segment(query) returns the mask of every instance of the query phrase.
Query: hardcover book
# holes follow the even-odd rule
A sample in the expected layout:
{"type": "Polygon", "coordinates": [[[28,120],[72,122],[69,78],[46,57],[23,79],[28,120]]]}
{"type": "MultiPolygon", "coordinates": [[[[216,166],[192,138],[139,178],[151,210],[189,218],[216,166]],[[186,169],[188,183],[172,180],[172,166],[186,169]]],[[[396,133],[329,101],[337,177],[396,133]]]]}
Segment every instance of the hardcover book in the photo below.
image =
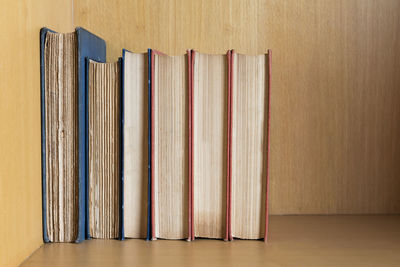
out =
{"type": "Polygon", "coordinates": [[[86,106],[85,97],[86,85],[85,58],[90,58],[99,61],[105,61],[106,55],[106,46],[103,40],[82,28],[78,28],[72,33],[57,33],[46,28],[42,28],[40,32],[41,97],[41,136],[42,182],[43,234],[44,242],[79,242],[85,239],[86,233],[85,227],[86,219],[85,205],[86,201],[85,189],[86,185],[86,161],[85,114],[86,106]]]}
{"type": "Polygon", "coordinates": [[[113,238],[182,239],[209,238],[229,240],[238,239],[267,239],[268,227],[268,205],[271,54],[252,56],[238,54],[231,49],[226,55],[208,55],[191,50],[185,55],[171,57],[150,49],[145,53],[134,53],[124,50],[119,63],[105,63],[105,41],[78,27],[76,33],[58,34],[46,29],[41,30],[42,112],[43,227],[45,242],[78,242],[86,238],[113,238]]]}
{"type": "Polygon", "coordinates": [[[228,228],[228,238],[253,239],[267,239],[268,225],[268,209],[269,147],[270,97],[271,51],[266,55],[251,56],[238,54],[232,50],[228,53],[229,67],[229,98],[228,137],[228,197],[229,203],[228,228]]]}
{"type": "Polygon", "coordinates": [[[189,105],[188,101],[189,93],[189,68],[190,54],[170,57],[151,49],[151,117],[151,190],[151,239],[161,238],[166,239],[190,239],[191,235],[190,231],[191,225],[189,214],[191,210],[189,168],[189,105]]]}
{"type": "Polygon", "coordinates": [[[227,206],[227,135],[228,103],[228,63],[226,55],[213,55],[203,54],[192,50],[191,55],[191,89],[190,109],[192,115],[191,140],[192,154],[191,158],[193,202],[192,207],[193,212],[192,229],[192,240],[196,237],[209,238],[227,239],[226,231],[227,227],[226,220],[228,211],[227,206]]]}
{"type": "Polygon", "coordinates": [[[88,117],[87,124],[88,152],[87,150],[88,160],[87,164],[88,176],[88,193],[89,199],[88,203],[89,213],[89,235],[93,238],[111,239],[120,237],[120,191],[121,155],[120,151],[121,129],[121,73],[120,68],[121,62],[109,63],[100,63],[89,59],[87,62],[88,85],[87,100],[87,113],[88,117]]]}
{"type": "Polygon", "coordinates": [[[122,140],[123,160],[122,179],[123,185],[122,192],[122,203],[123,211],[122,227],[123,237],[130,238],[145,238],[150,239],[150,184],[150,139],[149,132],[150,124],[149,117],[150,111],[149,68],[149,59],[150,53],[133,53],[123,49],[122,65],[123,97],[122,102],[123,106],[122,121],[122,140]]]}

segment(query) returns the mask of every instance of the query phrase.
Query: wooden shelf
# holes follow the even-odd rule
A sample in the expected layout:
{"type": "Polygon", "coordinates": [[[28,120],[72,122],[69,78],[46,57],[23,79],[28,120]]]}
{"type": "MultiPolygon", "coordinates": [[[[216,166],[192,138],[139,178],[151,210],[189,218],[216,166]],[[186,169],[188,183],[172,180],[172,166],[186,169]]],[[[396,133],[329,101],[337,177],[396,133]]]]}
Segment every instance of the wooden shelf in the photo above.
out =
{"type": "Polygon", "coordinates": [[[231,266],[264,266],[268,263],[272,266],[397,266],[400,262],[400,215],[394,215],[350,215],[344,216],[270,216],[270,237],[269,242],[236,240],[232,242],[199,239],[193,242],[160,240],[152,242],[141,240],[127,240],[122,242],[115,240],[94,240],[86,241],[80,244],[45,244],[24,262],[22,266],[152,266],[231,266]]]}

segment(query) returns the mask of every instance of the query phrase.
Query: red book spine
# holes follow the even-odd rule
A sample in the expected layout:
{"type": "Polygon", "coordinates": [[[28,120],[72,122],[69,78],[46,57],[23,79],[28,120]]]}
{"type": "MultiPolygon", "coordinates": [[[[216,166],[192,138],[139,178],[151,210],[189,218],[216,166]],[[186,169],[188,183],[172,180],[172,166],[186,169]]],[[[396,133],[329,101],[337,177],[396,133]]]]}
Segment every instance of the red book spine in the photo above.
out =
{"type": "Polygon", "coordinates": [[[228,116],[227,121],[228,119],[227,132],[227,177],[226,181],[227,185],[226,192],[227,196],[226,211],[226,236],[225,240],[232,240],[231,225],[231,161],[232,127],[231,122],[232,124],[232,76],[233,58],[232,56],[233,50],[227,51],[228,69],[228,116]]]}

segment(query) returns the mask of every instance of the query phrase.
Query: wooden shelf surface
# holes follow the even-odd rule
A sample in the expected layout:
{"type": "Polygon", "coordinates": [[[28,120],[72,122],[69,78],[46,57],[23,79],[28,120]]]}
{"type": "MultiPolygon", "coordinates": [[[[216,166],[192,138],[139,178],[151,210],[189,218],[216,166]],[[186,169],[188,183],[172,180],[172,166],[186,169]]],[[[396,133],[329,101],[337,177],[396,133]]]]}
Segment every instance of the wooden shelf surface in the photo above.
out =
{"type": "Polygon", "coordinates": [[[86,241],[80,244],[45,244],[23,263],[23,267],[32,266],[204,266],[208,267],[217,266],[280,266],[398,266],[400,262],[400,216],[396,215],[385,216],[381,215],[365,215],[347,216],[270,216],[270,237],[269,242],[237,240],[230,242],[225,242],[218,240],[199,239],[193,242],[160,240],[151,242],[133,239],[123,241],[111,240],[94,240],[86,241]]]}

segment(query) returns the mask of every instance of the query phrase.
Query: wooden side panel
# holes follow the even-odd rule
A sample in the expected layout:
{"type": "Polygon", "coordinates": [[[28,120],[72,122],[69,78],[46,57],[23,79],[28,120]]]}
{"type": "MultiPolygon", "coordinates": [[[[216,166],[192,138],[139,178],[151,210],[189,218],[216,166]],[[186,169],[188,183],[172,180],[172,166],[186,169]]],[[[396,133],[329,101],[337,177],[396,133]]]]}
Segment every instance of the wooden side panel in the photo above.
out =
{"type": "Polygon", "coordinates": [[[45,26],[60,32],[68,32],[73,31],[72,15],[72,1],[29,0],[25,1],[15,1],[7,0],[2,2],[0,10],[0,38],[1,42],[0,57],[0,177],[0,266],[17,266],[36,249],[43,243],[42,236],[41,161],[40,108],[40,79],[39,32],[41,27],[45,26]]]}

